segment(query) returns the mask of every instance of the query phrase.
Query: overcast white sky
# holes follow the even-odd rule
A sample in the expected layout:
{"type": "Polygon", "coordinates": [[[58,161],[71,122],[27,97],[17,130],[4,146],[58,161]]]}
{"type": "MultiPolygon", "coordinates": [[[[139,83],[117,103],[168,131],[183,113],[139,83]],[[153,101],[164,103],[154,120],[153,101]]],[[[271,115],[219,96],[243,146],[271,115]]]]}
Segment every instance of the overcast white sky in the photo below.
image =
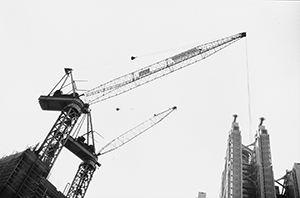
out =
{"type": "MultiPolygon", "coordinates": [[[[89,81],[77,84],[79,88],[89,89],[184,50],[183,46],[192,46],[246,31],[247,37],[212,56],[196,64],[122,95],[92,106],[94,127],[105,139],[97,138],[98,150],[107,142],[159,112],[176,105],[179,109],[145,134],[117,150],[101,157],[99,161],[102,165],[95,173],[85,198],[142,198],[195,198],[199,190],[206,192],[208,198],[218,197],[220,189],[228,133],[233,119],[232,115],[237,114],[245,146],[250,143],[259,123],[259,117],[266,117],[265,125],[270,135],[273,164],[276,178],[282,177],[287,169],[291,169],[294,162],[300,162],[300,55],[300,3],[295,1],[140,1],[19,1],[2,1],[0,3],[0,71],[1,121],[0,156],[8,155],[15,151],[22,151],[28,146],[42,142],[60,113],[41,111],[37,99],[42,94],[47,94],[64,74],[63,67],[70,67],[74,69],[74,78],[89,81]],[[249,118],[247,84],[247,63],[249,67],[251,97],[251,124],[249,118]],[[132,55],[140,56],[134,61],[129,60],[132,55]],[[122,110],[116,111],[116,106],[122,110]]],[[[50,180],[62,191],[67,183],[72,181],[80,161],[67,150],[63,150],[51,174],[50,180]]]]}

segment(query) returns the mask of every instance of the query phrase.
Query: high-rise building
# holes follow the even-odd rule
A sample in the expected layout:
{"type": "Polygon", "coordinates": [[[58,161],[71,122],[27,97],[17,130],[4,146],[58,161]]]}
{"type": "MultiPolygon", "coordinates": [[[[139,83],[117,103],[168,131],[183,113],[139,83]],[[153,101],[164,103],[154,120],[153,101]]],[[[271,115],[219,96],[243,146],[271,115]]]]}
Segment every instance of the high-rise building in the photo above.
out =
{"type": "Polygon", "coordinates": [[[255,138],[255,142],[248,146],[242,145],[242,135],[235,117],[235,118],[228,136],[224,170],[222,174],[222,180],[220,198],[276,198],[274,180],[272,167],[270,145],[269,134],[262,124],[263,120],[262,120],[255,138]],[[250,147],[254,147],[251,150],[250,147]]]}

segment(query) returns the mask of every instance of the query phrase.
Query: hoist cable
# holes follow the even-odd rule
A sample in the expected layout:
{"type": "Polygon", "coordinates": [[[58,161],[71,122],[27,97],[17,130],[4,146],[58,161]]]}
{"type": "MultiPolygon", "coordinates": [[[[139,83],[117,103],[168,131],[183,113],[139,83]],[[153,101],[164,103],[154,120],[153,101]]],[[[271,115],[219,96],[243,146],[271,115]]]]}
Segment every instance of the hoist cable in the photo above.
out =
{"type": "Polygon", "coordinates": [[[252,116],[251,109],[251,99],[250,82],[250,76],[248,60],[248,51],[247,36],[245,40],[246,44],[246,64],[247,72],[246,70],[247,74],[247,86],[248,102],[248,108],[249,124],[249,139],[251,143],[252,141],[253,136],[252,129],[252,118],[251,114],[252,116]]]}

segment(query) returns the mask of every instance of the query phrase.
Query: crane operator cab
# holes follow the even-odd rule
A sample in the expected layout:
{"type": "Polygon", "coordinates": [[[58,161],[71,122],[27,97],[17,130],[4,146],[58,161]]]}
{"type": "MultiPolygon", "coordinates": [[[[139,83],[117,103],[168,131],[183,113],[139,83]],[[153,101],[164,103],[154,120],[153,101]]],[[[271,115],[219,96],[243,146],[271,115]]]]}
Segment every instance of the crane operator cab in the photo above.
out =
{"type": "Polygon", "coordinates": [[[39,103],[43,111],[44,110],[57,111],[61,111],[68,105],[72,103],[76,103],[79,107],[83,108],[85,105],[83,101],[79,98],[79,94],[75,91],[76,89],[75,81],[73,80],[72,73],[72,69],[68,68],[65,68],[65,74],[63,77],[52,90],[48,95],[41,95],[39,98],[39,103]],[[67,91],[66,95],[63,92],[64,89],[64,92],[67,87],[68,89],[68,85],[71,85],[71,90],[67,91]],[[66,84],[67,80],[70,77],[71,82],[68,84],[66,84]]]}

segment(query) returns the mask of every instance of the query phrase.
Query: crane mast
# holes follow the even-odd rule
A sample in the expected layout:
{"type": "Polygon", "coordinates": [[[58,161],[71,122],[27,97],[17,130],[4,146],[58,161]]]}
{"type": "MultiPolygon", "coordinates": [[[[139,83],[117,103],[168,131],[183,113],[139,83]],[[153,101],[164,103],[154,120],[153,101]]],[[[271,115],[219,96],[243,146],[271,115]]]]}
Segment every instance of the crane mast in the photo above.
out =
{"type": "Polygon", "coordinates": [[[65,68],[65,74],[62,78],[47,96],[40,96],[39,101],[40,105],[43,110],[59,111],[61,112],[59,116],[48,134],[39,148],[36,152],[39,156],[40,160],[46,164],[48,168],[48,173],[49,173],[70,134],[72,131],[82,113],[88,114],[89,110],[89,105],[84,103],[79,97],[79,95],[75,92],[76,88],[75,82],[72,75],[72,69],[68,68],[65,68]],[[70,80],[71,89],[66,93],[64,95],[63,91],[67,85],[68,80],[70,80]]]}
{"type": "Polygon", "coordinates": [[[48,175],[63,147],[65,147],[77,156],[83,161],[80,165],[69,191],[68,197],[78,197],[83,198],[90,181],[96,168],[96,165],[100,166],[97,158],[102,152],[95,154],[95,148],[94,143],[84,146],[80,139],[72,137],[71,133],[78,120],[82,114],[89,114],[91,105],[110,98],[126,92],[147,83],[190,65],[206,58],[246,36],[244,32],[221,39],[197,46],[173,56],[120,77],[96,87],[80,95],[76,91],[76,86],[72,74],[72,69],[65,69],[65,75],[47,96],[39,96],[39,102],[42,110],[55,111],[59,111],[60,115],[41,145],[36,151],[40,160],[48,166],[48,175]],[[68,85],[72,85],[71,90],[65,94],[61,91],[68,85]],[[66,83],[67,79],[71,81],[69,84],[66,83]]]}
{"type": "Polygon", "coordinates": [[[65,143],[65,141],[70,134],[74,127],[81,114],[81,111],[78,111],[79,108],[73,104],[71,104],[64,108],[53,126],[42,144],[37,152],[38,153],[41,160],[46,163],[50,172],[50,170],[54,164],[65,143]]]}

